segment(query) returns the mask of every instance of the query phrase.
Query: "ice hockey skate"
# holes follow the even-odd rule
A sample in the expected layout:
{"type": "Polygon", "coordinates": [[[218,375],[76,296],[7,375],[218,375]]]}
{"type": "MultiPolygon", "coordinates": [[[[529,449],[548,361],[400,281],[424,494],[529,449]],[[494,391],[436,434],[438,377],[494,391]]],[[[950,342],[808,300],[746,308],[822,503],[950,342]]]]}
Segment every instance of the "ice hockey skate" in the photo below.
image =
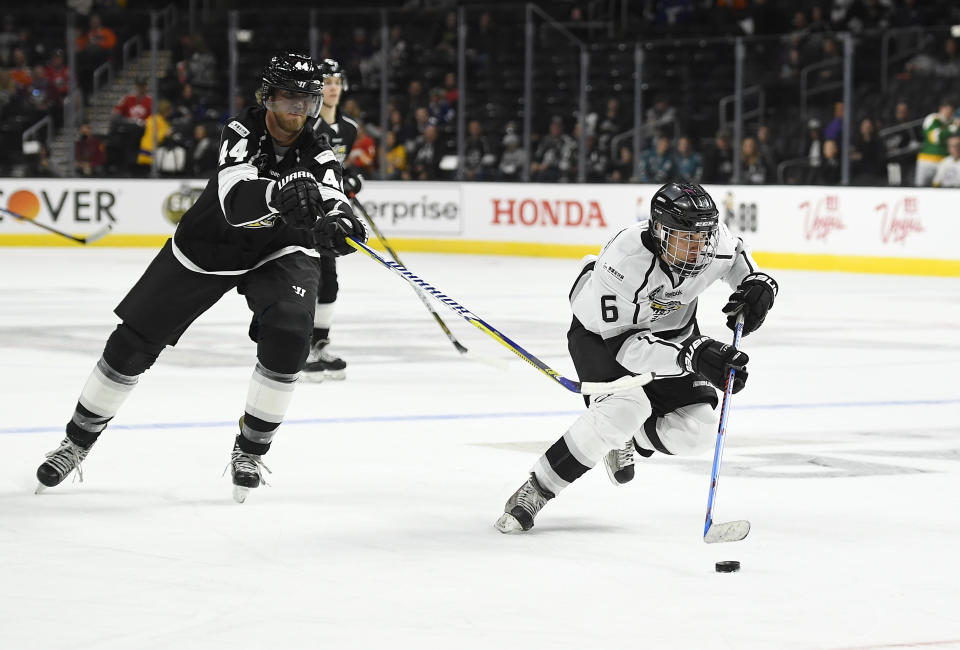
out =
{"type": "Polygon", "coordinates": [[[609,478],[614,485],[621,485],[629,482],[633,480],[635,473],[635,450],[633,438],[630,438],[622,448],[614,449],[607,453],[604,459],[604,464],[609,478]]]}
{"type": "Polygon", "coordinates": [[[244,503],[250,490],[258,487],[262,484],[267,484],[262,475],[261,469],[269,473],[273,472],[263,463],[260,455],[244,452],[239,446],[239,435],[233,447],[229,466],[234,487],[233,492],[233,499],[239,503],[244,503]]]}
{"type": "Polygon", "coordinates": [[[46,454],[46,459],[38,468],[36,473],[39,483],[35,492],[38,494],[47,488],[59,485],[75,468],[80,482],[83,482],[81,464],[88,454],[92,446],[84,448],[71,441],[69,437],[65,437],[58,448],[46,454]]]}
{"type": "Polygon", "coordinates": [[[510,498],[505,504],[504,512],[494,524],[495,528],[503,533],[516,533],[530,530],[534,525],[534,519],[537,514],[544,506],[548,500],[552,499],[555,495],[544,488],[539,483],[535,474],[531,473],[530,477],[510,498]]]}
{"type": "Polygon", "coordinates": [[[305,381],[320,382],[327,380],[343,380],[346,376],[345,369],[347,365],[345,361],[330,352],[328,348],[330,339],[319,339],[312,344],[302,376],[305,381]]]}

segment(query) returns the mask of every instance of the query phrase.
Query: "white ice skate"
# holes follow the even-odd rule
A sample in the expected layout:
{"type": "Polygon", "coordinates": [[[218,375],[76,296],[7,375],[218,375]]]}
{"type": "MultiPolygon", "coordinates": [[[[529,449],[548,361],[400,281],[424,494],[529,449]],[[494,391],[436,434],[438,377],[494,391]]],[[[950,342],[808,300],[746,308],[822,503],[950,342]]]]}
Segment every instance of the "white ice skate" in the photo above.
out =
{"type": "Polygon", "coordinates": [[[554,494],[542,487],[539,483],[535,474],[531,473],[530,477],[508,500],[504,507],[504,512],[495,523],[494,527],[502,533],[517,533],[530,530],[534,525],[534,519],[537,514],[550,499],[554,498],[554,494]]]}

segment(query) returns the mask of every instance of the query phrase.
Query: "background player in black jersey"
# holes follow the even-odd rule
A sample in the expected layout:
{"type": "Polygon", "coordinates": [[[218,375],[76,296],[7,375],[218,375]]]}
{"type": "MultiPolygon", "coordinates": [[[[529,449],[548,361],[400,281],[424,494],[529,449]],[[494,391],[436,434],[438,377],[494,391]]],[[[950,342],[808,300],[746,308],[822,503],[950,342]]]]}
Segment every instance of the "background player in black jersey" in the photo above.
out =
{"type": "Polygon", "coordinates": [[[634,450],[646,457],[655,453],[693,455],[709,449],[717,431],[717,388],[723,389],[729,369],[735,370],[733,392],[741,390],[747,381],[747,354],[700,333],[697,317],[698,296],[718,279],[735,289],[723,310],[728,316],[727,325],[733,330],[738,313],[744,314],[743,336],[759,329],[773,303],[779,287],[770,275],[759,271],[746,244],[719,222],[717,207],[708,193],[697,184],[667,183],[652,198],[650,219],[622,230],[606,243],[599,255],[587,258],[569,294],[573,316],[568,335],[568,348],[581,381],[610,381],[632,374],[654,373],[654,380],[642,388],[590,397],[587,409],[535,463],[528,479],[510,498],[494,527],[507,534],[529,530],[542,506],[603,459],[611,479],[616,485],[628,482],[634,477],[634,450]]]}
{"type": "MultiPolygon", "coordinates": [[[[329,351],[330,333],[338,291],[338,279],[335,257],[321,257],[320,262],[321,276],[318,290],[310,352],[304,371],[304,378],[313,381],[322,381],[326,379],[345,379],[346,362],[329,351]]],[[[355,121],[343,115],[339,108],[342,93],[348,90],[348,82],[339,63],[332,59],[324,59],[317,69],[323,84],[323,99],[319,115],[311,127],[319,138],[328,142],[342,167],[357,137],[358,126],[355,121]]],[[[356,168],[343,166],[343,188],[347,197],[352,199],[361,189],[362,177],[356,168]]]]}
{"type": "Polygon", "coordinates": [[[316,258],[353,252],[344,235],[365,241],[365,232],[341,190],[341,167],[329,146],[320,142],[306,121],[319,111],[322,85],[310,56],[286,52],[271,59],[262,74],[257,107],[248,108],[228,122],[221,134],[218,174],[210,180],[195,205],[186,212],[175,231],[115,311],[122,322],[110,336],[103,353],[81,393],[62,442],[38,469],[39,489],[59,484],[79,466],[140,378],[167,345],[174,345],[193,321],[234,288],[245,297],[253,315],[248,334],[257,345],[257,361],[230,461],[235,498],[242,503],[249,489],[261,485],[262,460],[286,412],[308,352],[319,273],[316,258]]]}

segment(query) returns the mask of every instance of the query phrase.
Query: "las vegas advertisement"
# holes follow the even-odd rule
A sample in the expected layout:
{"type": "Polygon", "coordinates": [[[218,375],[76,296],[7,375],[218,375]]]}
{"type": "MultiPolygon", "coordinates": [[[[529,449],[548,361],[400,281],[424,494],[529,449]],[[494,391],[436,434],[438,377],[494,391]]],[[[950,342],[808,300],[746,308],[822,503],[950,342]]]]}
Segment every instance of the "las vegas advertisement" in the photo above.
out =
{"type": "MultiPolygon", "coordinates": [[[[647,218],[656,185],[615,185],[379,182],[368,181],[360,195],[362,206],[386,237],[435,243],[435,250],[441,251],[453,240],[461,245],[472,241],[597,247],[625,226],[647,218]]],[[[945,189],[879,188],[708,186],[724,221],[734,234],[742,234],[758,252],[810,255],[861,256],[947,260],[960,260],[960,249],[953,244],[960,239],[960,190],[945,189]]],[[[201,193],[205,182],[188,180],[116,180],[0,179],[0,207],[69,233],[90,232],[109,222],[114,231],[97,245],[129,245],[132,241],[154,246],[172,233],[177,221],[201,193]],[[122,235],[154,236],[126,239],[122,235]]],[[[0,211],[0,244],[17,244],[25,234],[47,236],[39,229],[0,211]]]]}

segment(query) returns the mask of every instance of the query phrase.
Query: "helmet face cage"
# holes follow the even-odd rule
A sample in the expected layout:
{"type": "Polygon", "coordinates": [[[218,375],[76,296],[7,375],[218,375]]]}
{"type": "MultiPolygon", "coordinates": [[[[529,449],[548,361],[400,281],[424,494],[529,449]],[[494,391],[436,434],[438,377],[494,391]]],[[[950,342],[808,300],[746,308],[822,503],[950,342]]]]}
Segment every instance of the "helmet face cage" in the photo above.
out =
{"type": "Polygon", "coordinates": [[[662,224],[656,224],[656,234],[659,244],[661,257],[667,265],[681,277],[688,278],[697,276],[711,263],[716,254],[716,247],[718,236],[718,226],[714,225],[711,230],[681,230],[669,227],[662,224]]]}
{"type": "Polygon", "coordinates": [[[261,104],[269,110],[282,113],[287,112],[316,117],[319,113],[322,100],[322,79],[317,79],[317,69],[312,60],[308,55],[287,52],[273,57],[263,71],[258,99],[261,104]]]}
{"type": "Polygon", "coordinates": [[[712,261],[716,254],[719,224],[719,213],[711,197],[698,184],[670,183],[660,188],[654,196],[651,208],[651,230],[663,261],[681,277],[687,278],[699,275],[712,261]]]}

